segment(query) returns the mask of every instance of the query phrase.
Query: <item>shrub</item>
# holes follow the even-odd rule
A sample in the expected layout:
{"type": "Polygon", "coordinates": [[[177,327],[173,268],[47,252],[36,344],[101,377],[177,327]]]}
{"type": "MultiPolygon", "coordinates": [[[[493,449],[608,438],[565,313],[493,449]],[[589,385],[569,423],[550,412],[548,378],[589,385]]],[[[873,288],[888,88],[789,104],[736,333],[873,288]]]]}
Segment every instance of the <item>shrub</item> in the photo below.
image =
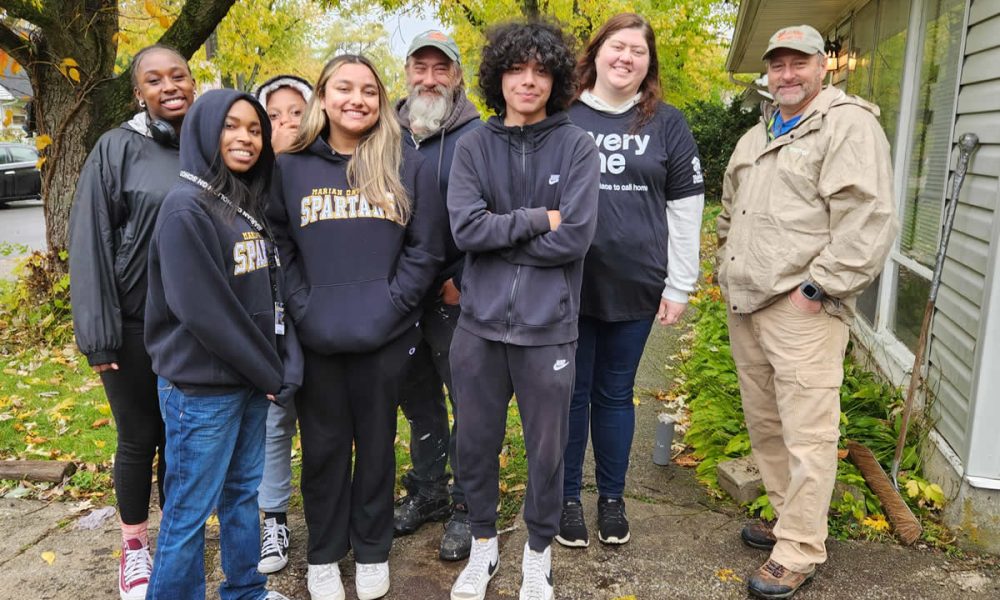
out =
{"type": "Polygon", "coordinates": [[[718,99],[706,100],[697,100],[687,105],[684,109],[690,128],[698,146],[705,180],[706,200],[717,201],[721,198],[723,176],[730,157],[740,137],[759,120],[759,109],[747,110],[741,106],[740,97],[736,97],[727,104],[718,99]]]}

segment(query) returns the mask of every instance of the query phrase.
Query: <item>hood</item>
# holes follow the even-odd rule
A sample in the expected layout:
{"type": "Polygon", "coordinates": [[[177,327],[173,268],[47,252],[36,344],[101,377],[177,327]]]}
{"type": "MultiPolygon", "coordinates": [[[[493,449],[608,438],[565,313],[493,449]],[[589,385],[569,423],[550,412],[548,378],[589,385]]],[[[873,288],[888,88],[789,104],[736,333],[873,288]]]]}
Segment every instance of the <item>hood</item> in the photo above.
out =
{"type": "MultiPolygon", "coordinates": [[[[822,90],[807,107],[803,113],[803,122],[816,114],[825,115],[833,109],[848,106],[858,107],[869,112],[877,118],[881,115],[879,107],[856,96],[848,94],[836,87],[830,86],[822,90]]],[[[766,125],[778,108],[773,102],[766,101],[761,104],[762,120],[766,125]]]]}
{"type": "Polygon", "coordinates": [[[338,153],[332,147],[327,140],[329,128],[326,126],[316,138],[303,152],[311,153],[336,164],[349,162],[351,156],[338,153]]]}
{"type": "Polygon", "coordinates": [[[274,154],[270,143],[271,131],[269,120],[263,108],[252,95],[229,89],[209,90],[200,96],[185,117],[181,132],[180,157],[180,168],[205,179],[211,179],[210,167],[219,149],[219,144],[225,118],[232,105],[239,100],[245,100],[253,106],[261,122],[263,143],[261,155],[258,161],[247,175],[251,177],[262,170],[266,174],[270,174],[274,163],[274,154]]]}
{"type": "Polygon", "coordinates": [[[497,116],[490,117],[485,126],[492,132],[505,137],[513,144],[520,142],[524,144],[524,149],[529,152],[534,150],[543,144],[546,138],[554,131],[562,126],[572,124],[566,111],[559,111],[534,124],[523,126],[505,126],[502,118],[497,116]]]}
{"type": "Polygon", "coordinates": [[[309,82],[302,78],[294,75],[278,75],[267,80],[256,90],[255,95],[262,106],[266,108],[268,95],[281,88],[288,87],[293,89],[299,92],[308,104],[312,96],[312,87],[309,82]]]}
{"type": "MultiPolygon", "coordinates": [[[[451,111],[443,121],[440,129],[424,138],[428,139],[443,133],[449,133],[475,119],[479,119],[480,115],[474,104],[467,98],[464,86],[460,86],[456,91],[451,111]]],[[[409,110],[406,104],[408,98],[403,98],[397,102],[396,107],[397,116],[401,125],[408,130],[410,129],[409,110]]]]}
{"type": "Polygon", "coordinates": [[[121,127],[127,130],[130,130],[146,137],[152,138],[148,123],[148,114],[144,111],[137,113],[128,121],[122,124],[121,127]]]}

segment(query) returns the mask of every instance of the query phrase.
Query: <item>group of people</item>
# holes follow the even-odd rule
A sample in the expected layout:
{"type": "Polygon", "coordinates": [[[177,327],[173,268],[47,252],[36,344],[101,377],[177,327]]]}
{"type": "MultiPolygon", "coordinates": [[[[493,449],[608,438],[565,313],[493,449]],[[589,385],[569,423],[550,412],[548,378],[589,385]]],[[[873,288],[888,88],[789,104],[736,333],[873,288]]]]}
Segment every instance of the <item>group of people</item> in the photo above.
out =
{"type": "MultiPolygon", "coordinates": [[[[338,562],[353,552],[356,595],[367,600],[387,594],[392,538],[446,519],[439,558],[468,561],[451,588],[451,600],[482,600],[499,562],[496,524],[501,453],[510,398],[518,401],[528,465],[521,600],[553,599],[551,543],[586,548],[590,540],[581,496],[583,461],[589,437],[596,462],[598,539],[613,546],[631,539],[623,494],[634,430],[633,385],[652,323],[678,323],[698,275],[704,184],[696,143],[680,111],[662,102],[654,31],[642,16],[619,13],[601,26],[578,58],[560,27],[545,21],[509,22],[489,29],[478,72],[482,100],[495,115],[484,123],[466,93],[459,47],[447,34],[432,30],[414,38],[405,61],[407,96],[393,107],[376,67],[362,55],[340,55],[327,62],[315,84],[290,74],[273,77],[251,95],[231,90],[209,90],[195,101],[195,83],[185,59],[169,46],[151,46],[135,54],[131,72],[139,113],[100,138],[81,172],[70,226],[70,266],[76,341],[103,383],[119,432],[113,472],[123,534],[118,586],[122,600],[204,598],[204,525],[214,510],[219,520],[224,600],[281,600],[265,577],[288,564],[291,437],[301,432],[301,488],[307,528],[307,587],[313,600],[346,598],[338,562]],[[402,477],[406,495],[394,503],[396,418],[401,407],[410,424],[412,469],[402,477]],[[154,459],[162,514],[154,561],[146,528],[154,459]]],[[[832,480],[829,449],[836,460],[835,385],[853,299],[878,270],[895,225],[882,162],[833,168],[823,161],[832,143],[856,160],[864,144],[869,162],[885,142],[869,106],[836,90],[821,92],[822,67],[800,31],[791,42],[775,37],[765,57],[779,110],[760,135],[743,138],[727,173],[720,227],[723,290],[732,305],[730,325],[754,449],[770,453],[761,468],[779,523],[747,525],[743,540],[775,551],[749,584],[762,597],[788,597],[825,558],[816,500],[832,480]],[[763,340],[763,314],[785,333],[801,321],[795,344],[763,340]],[[814,153],[777,150],[801,131],[814,153]],[[785,201],[796,205],[794,231],[786,233],[785,201]],[[775,300],[793,290],[787,310],[775,300]]]]}

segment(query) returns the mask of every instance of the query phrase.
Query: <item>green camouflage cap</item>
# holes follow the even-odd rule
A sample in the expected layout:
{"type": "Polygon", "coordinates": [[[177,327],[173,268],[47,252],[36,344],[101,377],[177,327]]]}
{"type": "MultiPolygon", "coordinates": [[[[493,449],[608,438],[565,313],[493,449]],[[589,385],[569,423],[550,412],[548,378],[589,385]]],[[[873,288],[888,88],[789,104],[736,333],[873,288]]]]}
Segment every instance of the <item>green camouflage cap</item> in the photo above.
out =
{"type": "Polygon", "coordinates": [[[407,58],[414,54],[418,50],[425,47],[432,47],[437,49],[444,53],[451,60],[461,64],[459,49],[453,38],[438,30],[429,30],[415,37],[410,46],[407,52],[407,58]]]}

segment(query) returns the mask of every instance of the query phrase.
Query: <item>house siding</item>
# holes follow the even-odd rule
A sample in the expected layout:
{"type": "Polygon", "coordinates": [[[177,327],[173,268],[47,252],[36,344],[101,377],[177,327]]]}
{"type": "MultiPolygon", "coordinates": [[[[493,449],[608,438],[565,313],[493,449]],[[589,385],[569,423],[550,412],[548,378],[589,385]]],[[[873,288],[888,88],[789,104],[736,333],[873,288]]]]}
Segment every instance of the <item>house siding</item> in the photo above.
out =
{"type": "MultiPolygon", "coordinates": [[[[978,134],[981,145],[970,165],[960,197],[952,236],[950,240],[930,343],[928,384],[933,394],[932,413],[937,422],[938,431],[964,462],[969,459],[971,431],[976,399],[975,383],[979,369],[985,368],[981,354],[977,352],[991,266],[990,256],[999,250],[991,247],[997,207],[997,178],[1000,173],[1000,80],[1000,0],[976,0],[971,2],[954,131],[954,141],[967,132],[978,134]]],[[[953,168],[958,154],[957,147],[953,148],[951,163],[953,168]]]]}

